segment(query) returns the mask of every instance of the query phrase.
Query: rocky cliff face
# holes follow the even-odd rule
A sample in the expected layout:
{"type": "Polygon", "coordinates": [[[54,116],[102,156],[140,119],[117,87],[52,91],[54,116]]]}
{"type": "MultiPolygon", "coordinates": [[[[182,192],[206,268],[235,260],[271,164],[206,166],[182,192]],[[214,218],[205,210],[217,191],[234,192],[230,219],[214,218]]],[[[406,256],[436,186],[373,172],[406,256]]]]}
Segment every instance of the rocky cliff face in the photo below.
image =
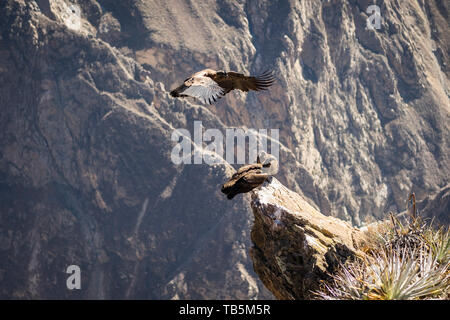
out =
{"type": "Polygon", "coordinates": [[[125,1],[8,0],[0,2],[0,125],[0,238],[0,296],[10,298],[249,298],[271,297],[254,274],[249,256],[251,216],[247,194],[228,202],[220,192],[220,186],[234,171],[224,160],[214,165],[175,165],[171,160],[171,133],[179,127],[193,131],[194,120],[201,120],[205,128],[224,129],[231,126],[280,130],[280,181],[303,197],[311,206],[325,214],[339,217],[356,225],[381,217],[386,210],[403,210],[407,193],[414,189],[419,200],[447,185],[449,176],[449,61],[448,4],[444,1],[380,2],[382,21],[380,30],[365,30],[369,1],[152,1],[125,1]],[[231,94],[215,105],[206,107],[191,101],[172,100],[166,92],[190,73],[207,66],[256,73],[270,66],[277,72],[278,83],[267,94],[231,94]],[[82,290],[67,290],[65,269],[72,264],[81,266],[82,290]]]}
{"type": "Polygon", "coordinates": [[[381,19],[380,29],[369,30],[366,23],[369,1],[208,1],[192,4],[168,1],[143,1],[136,6],[147,32],[148,42],[162,47],[137,50],[137,60],[150,65],[153,73],[168,87],[184,79],[185,74],[206,66],[257,72],[271,65],[277,71],[279,82],[267,95],[232,95],[211,108],[226,125],[246,126],[250,128],[280,128],[280,140],[290,153],[282,159],[281,182],[310,198],[324,213],[335,215],[356,225],[382,217],[386,210],[404,211],[406,197],[412,190],[421,199],[445,186],[449,182],[448,151],[449,125],[449,65],[448,4],[444,1],[383,1],[379,3],[381,19]]]}
{"type": "Polygon", "coordinates": [[[427,197],[418,203],[417,206],[418,213],[422,216],[433,220],[438,224],[446,225],[450,225],[450,185],[447,185],[437,192],[427,197]]]}
{"type": "MultiPolygon", "coordinates": [[[[2,2],[2,30],[0,87],[1,123],[1,233],[0,296],[7,298],[88,298],[93,299],[160,298],[246,298],[269,297],[255,277],[248,256],[250,220],[249,209],[242,197],[230,203],[220,192],[220,184],[232,174],[232,168],[224,162],[213,165],[175,165],[170,158],[172,149],[171,134],[177,128],[187,127],[199,118],[205,126],[223,128],[223,124],[206,108],[188,103],[170,100],[161,83],[155,83],[142,66],[94,34],[96,29],[85,19],[80,32],[71,30],[60,19],[55,8],[49,13],[32,1],[20,2],[2,2]],[[73,263],[81,268],[81,290],[67,290],[65,269],[73,263]]],[[[95,13],[82,5],[87,20],[95,13]]]]}

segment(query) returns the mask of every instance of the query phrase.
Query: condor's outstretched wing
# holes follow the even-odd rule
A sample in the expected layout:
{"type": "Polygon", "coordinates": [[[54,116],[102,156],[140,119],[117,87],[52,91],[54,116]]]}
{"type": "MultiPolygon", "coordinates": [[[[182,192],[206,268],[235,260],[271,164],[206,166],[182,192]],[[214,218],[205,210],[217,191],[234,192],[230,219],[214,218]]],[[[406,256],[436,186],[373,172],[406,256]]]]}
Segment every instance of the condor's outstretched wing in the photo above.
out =
{"type": "Polygon", "coordinates": [[[225,90],[225,94],[234,89],[238,89],[247,92],[250,90],[260,91],[261,90],[265,90],[275,82],[275,79],[272,71],[267,71],[262,74],[258,76],[246,76],[242,74],[235,72],[227,72],[225,77],[222,77],[216,80],[219,86],[225,90]]]}

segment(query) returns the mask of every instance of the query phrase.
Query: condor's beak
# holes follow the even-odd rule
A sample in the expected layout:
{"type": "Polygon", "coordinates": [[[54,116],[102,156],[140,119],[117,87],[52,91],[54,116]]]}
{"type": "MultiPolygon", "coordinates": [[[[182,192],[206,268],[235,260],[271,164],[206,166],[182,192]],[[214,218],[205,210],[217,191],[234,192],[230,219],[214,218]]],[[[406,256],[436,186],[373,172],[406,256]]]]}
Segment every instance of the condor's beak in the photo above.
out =
{"type": "Polygon", "coordinates": [[[173,97],[180,97],[184,96],[182,95],[183,91],[187,88],[187,86],[183,84],[178,87],[174,89],[170,92],[170,95],[173,97]]]}

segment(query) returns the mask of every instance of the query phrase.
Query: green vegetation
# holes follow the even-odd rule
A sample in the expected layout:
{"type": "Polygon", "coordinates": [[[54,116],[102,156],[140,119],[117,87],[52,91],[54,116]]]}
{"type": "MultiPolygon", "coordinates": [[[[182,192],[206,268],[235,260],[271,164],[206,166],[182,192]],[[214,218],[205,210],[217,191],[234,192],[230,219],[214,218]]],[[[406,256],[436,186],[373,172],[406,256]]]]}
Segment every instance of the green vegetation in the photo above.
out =
{"type": "Polygon", "coordinates": [[[435,228],[432,222],[428,223],[417,217],[414,204],[412,213],[407,220],[402,223],[399,219],[390,214],[391,222],[386,229],[378,233],[378,239],[365,250],[366,254],[342,264],[337,272],[331,276],[331,280],[322,287],[315,295],[320,299],[382,300],[448,299],[449,299],[450,287],[450,274],[449,269],[450,259],[450,235],[448,227],[435,228]]]}

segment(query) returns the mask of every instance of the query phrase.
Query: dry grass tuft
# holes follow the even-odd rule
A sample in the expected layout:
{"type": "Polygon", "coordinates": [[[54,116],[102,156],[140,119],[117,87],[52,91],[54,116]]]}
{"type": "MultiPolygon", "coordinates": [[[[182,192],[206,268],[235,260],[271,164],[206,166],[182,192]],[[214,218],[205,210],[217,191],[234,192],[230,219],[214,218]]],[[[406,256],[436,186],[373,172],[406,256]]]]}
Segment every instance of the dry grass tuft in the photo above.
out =
{"type": "Polygon", "coordinates": [[[341,265],[337,273],[331,275],[331,280],[318,291],[314,293],[319,299],[336,300],[406,300],[429,299],[448,299],[450,291],[450,274],[449,269],[450,259],[450,233],[448,227],[435,228],[431,223],[427,223],[418,217],[415,208],[415,198],[413,193],[409,200],[413,200],[413,209],[406,221],[402,222],[391,213],[391,226],[378,234],[378,245],[372,244],[373,247],[366,251],[366,255],[341,265]]]}

